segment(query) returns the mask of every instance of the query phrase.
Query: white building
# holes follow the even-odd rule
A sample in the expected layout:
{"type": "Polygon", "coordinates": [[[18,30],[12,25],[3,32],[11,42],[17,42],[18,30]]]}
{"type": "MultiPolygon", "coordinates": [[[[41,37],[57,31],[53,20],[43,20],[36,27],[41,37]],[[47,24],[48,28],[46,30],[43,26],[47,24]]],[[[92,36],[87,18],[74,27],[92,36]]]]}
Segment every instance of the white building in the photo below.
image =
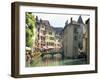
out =
{"type": "Polygon", "coordinates": [[[62,43],[63,41],[62,45],[63,43],[63,48],[64,54],[66,58],[77,58],[79,54],[79,49],[83,49],[83,43],[84,45],[83,41],[84,43],[83,39],[84,41],[83,36],[83,34],[85,26],[85,24],[84,24],[81,16],[80,15],[77,22],[72,20],[72,17],[69,24],[66,22],[63,32],[63,39],[62,43]]]}

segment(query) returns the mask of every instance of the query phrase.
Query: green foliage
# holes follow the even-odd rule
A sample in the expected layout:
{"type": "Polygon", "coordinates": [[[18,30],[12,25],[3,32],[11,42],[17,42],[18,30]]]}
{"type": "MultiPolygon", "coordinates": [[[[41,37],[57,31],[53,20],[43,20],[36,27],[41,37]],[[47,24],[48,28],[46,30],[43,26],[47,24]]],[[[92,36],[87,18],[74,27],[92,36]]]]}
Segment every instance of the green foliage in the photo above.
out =
{"type": "Polygon", "coordinates": [[[25,17],[26,15],[26,21],[25,19],[26,23],[26,46],[28,47],[32,47],[33,42],[32,38],[35,34],[34,35],[35,23],[35,19],[34,14],[33,16],[31,12],[26,12],[25,17]]]}
{"type": "Polygon", "coordinates": [[[26,46],[30,47],[31,45],[32,47],[32,33],[30,29],[28,27],[26,30],[26,46]]]}

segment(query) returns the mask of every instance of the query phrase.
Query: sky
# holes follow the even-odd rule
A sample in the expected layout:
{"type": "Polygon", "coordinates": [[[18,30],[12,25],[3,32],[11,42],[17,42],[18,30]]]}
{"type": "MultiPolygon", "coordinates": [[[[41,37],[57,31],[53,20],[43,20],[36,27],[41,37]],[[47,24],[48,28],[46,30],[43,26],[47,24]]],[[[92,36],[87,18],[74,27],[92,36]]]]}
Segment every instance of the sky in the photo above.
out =
{"type": "MultiPolygon", "coordinates": [[[[65,23],[68,19],[68,23],[70,23],[70,18],[72,17],[73,20],[77,21],[80,15],[76,14],[52,14],[48,13],[50,14],[46,13],[31,13],[35,16],[38,16],[39,20],[41,18],[43,20],[48,20],[49,21],[51,26],[56,27],[60,27],[64,28],[65,24],[65,23]]],[[[89,15],[81,15],[83,20],[84,23],[89,17],[89,15]]]]}

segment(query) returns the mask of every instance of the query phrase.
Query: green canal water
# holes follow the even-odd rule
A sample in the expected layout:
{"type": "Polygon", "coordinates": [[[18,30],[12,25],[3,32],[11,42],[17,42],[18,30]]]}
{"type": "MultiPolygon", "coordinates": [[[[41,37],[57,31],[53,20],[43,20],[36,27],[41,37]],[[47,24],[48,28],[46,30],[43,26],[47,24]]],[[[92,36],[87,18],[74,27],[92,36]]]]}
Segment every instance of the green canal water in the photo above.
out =
{"type": "Polygon", "coordinates": [[[68,65],[76,65],[87,64],[87,61],[84,59],[68,59],[60,60],[56,59],[54,60],[50,59],[42,60],[41,58],[37,60],[32,60],[31,63],[26,63],[26,67],[35,67],[48,66],[55,66],[68,65]]]}

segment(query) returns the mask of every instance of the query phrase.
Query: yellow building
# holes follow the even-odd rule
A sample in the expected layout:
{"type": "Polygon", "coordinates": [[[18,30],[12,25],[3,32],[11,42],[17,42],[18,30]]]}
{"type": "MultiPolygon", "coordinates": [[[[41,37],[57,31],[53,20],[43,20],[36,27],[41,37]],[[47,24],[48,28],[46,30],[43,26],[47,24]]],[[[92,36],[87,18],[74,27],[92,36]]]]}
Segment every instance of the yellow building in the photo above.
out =
{"type": "MultiPolygon", "coordinates": [[[[41,19],[39,20],[36,18],[37,33],[38,35],[37,35],[37,41],[36,41],[37,46],[40,50],[49,50],[49,51],[53,51],[55,50],[61,48],[61,44],[59,40],[59,37],[57,37],[57,35],[56,35],[55,31],[53,28],[50,24],[48,20],[42,20],[41,19]]],[[[60,35],[59,35],[60,36],[60,35]]]]}
{"type": "Polygon", "coordinates": [[[62,47],[62,43],[60,35],[56,34],[55,37],[55,51],[58,52],[60,51],[62,47]]]}
{"type": "Polygon", "coordinates": [[[55,47],[55,43],[54,45],[55,41],[55,33],[53,31],[49,30],[49,32],[47,29],[46,34],[45,41],[46,43],[46,47],[49,49],[54,49],[55,47]]]}

